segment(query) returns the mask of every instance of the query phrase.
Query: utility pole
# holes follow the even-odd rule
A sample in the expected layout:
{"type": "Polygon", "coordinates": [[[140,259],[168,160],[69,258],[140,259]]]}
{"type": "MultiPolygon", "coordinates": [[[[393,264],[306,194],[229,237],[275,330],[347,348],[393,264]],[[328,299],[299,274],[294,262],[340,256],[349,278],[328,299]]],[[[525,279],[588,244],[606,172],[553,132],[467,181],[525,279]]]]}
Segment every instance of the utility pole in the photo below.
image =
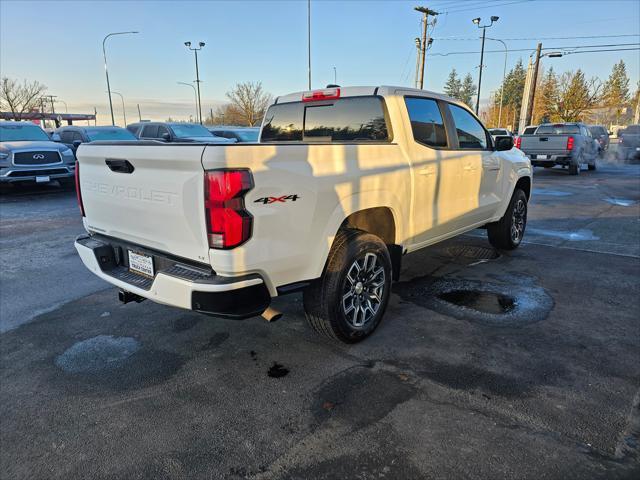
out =
{"type": "Polygon", "coordinates": [[[210,113],[211,123],[213,126],[214,122],[213,111],[211,107],[210,109],[210,113]]]}
{"type": "Polygon", "coordinates": [[[417,88],[423,89],[424,83],[424,74],[426,53],[426,49],[430,39],[427,38],[428,33],[427,29],[428,25],[428,18],[430,15],[435,17],[439,13],[426,7],[415,7],[414,10],[423,13],[422,28],[422,36],[420,48],[420,64],[419,87],[417,88]]]}
{"type": "Polygon", "coordinates": [[[530,89],[530,95],[528,100],[527,113],[525,123],[527,125],[531,125],[534,104],[539,67],[542,47],[542,43],[538,43],[535,56],[535,62],[533,68],[532,81],[530,89]]]}
{"type": "Polygon", "coordinates": [[[421,39],[418,37],[415,38],[416,52],[416,64],[415,71],[414,88],[418,88],[420,66],[421,56],[421,39]]]}
{"type": "Polygon", "coordinates": [[[141,112],[140,107],[138,102],[137,107],[137,108],[139,116],[139,120],[141,123],[142,119],[141,116],[141,112]]]}

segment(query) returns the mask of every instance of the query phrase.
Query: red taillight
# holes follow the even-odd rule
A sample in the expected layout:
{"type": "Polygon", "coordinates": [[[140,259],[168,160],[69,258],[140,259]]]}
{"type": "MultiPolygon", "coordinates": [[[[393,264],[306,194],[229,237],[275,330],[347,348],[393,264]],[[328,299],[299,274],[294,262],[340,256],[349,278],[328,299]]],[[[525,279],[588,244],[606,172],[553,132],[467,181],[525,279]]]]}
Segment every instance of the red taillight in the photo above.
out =
{"type": "Polygon", "coordinates": [[[75,183],[77,198],[78,205],[82,216],[85,217],[85,213],[82,198],[80,185],[79,170],[79,163],[80,162],[76,161],[75,166],[75,183]]]}
{"type": "Polygon", "coordinates": [[[516,148],[520,149],[521,145],[521,137],[519,136],[518,135],[515,139],[515,148],[516,148]]]}
{"type": "Polygon", "coordinates": [[[567,142],[566,149],[570,151],[573,149],[574,145],[574,138],[571,136],[569,136],[567,140],[567,142]]]}
{"type": "Polygon", "coordinates": [[[319,90],[304,92],[302,96],[302,101],[305,102],[325,100],[332,100],[340,98],[340,88],[333,88],[327,89],[319,90]]]}
{"type": "Polygon", "coordinates": [[[210,248],[223,249],[235,248],[250,238],[253,218],[245,208],[244,201],[244,195],[254,186],[250,170],[215,170],[205,172],[205,206],[208,240],[210,248]]]}

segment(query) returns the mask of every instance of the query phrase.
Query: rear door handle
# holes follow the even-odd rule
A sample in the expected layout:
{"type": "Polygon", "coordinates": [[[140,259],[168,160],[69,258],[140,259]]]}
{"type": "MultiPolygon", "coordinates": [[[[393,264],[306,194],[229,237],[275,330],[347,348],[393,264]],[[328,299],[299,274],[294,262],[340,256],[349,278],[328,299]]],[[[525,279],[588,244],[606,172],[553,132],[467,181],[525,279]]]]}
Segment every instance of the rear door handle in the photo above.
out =
{"type": "Polygon", "coordinates": [[[135,169],[133,165],[129,161],[125,159],[106,159],[105,162],[109,169],[114,172],[131,174],[135,169]]]}

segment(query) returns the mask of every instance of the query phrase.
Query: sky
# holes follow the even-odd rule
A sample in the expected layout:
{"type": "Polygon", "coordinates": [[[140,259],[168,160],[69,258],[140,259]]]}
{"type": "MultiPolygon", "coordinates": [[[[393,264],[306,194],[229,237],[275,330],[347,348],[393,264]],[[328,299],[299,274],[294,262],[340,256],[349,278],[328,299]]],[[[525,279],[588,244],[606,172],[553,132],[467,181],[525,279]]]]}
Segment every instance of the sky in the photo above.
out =
{"type": "MultiPolygon", "coordinates": [[[[225,95],[237,82],[258,81],[274,96],[307,89],[307,1],[32,1],[0,0],[0,76],[40,81],[60,100],[55,109],[63,112],[67,103],[69,113],[92,113],[94,105],[98,112],[98,123],[110,123],[102,50],[102,40],[107,33],[136,30],[139,34],[110,37],[106,46],[111,88],[124,96],[128,124],[138,119],[137,103],[145,119],[164,120],[169,116],[181,120],[195,114],[193,89],[176,83],[195,81],[194,55],[183,45],[186,41],[207,43],[199,54],[203,114],[225,102],[225,95]]],[[[394,85],[413,86],[416,57],[415,38],[420,35],[420,14],[412,9],[419,3],[439,12],[433,32],[434,42],[426,60],[425,89],[441,92],[451,67],[463,75],[470,72],[477,81],[479,53],[455,55],[451,52],[480,52],[480,31],[470,20],[481,16],[483,24],[493,15],[501,17],[486,31],[487,38],[503,39],[508,46],[507,70],[521,58],[525,64],[539,41],[547,48],[640,43],[640,0],[505,0],[345,1],[311,0],[312,88],[321,88],[334,81],[335,66],[339,85],[394,85]],[[588,37],[600,38],[552,39],[548,37],[588,37]]],[[[614,63],[624,59],[633,89],[640,78],[640,50],[565,55],[561,58],[543,58],[543,67],[553,66],[557,73],[582,68],[587,77],[607,78],[614,63]]],[[[487,39],[481,97],[486,100],[501,84],[505,55],[501,43],[487,39]]],[[[121,97],[113,96],[116,123],[123,124],[121,97]]],[[[638,48],[630,45],[611,48],[638,48]]]]}

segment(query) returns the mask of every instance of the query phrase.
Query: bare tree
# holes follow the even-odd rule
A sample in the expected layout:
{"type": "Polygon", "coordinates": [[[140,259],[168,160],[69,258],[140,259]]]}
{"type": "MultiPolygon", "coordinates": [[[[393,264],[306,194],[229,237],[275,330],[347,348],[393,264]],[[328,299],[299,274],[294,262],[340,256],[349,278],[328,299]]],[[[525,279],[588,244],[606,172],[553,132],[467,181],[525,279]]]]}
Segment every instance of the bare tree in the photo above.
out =
{"type": "Polygon", "coordinates": [[[271,100],[271,95],[264,91],[260,82],[246,82],[237,84],[234,89],[226,94],[231,103],[231,108],[236,110],[245,124],[253,126],[260,122],[271,100]]]}
{"type": "Polygon", "coordinates": [[[11,112],[16,120],[22,120],[22,115],[40,106],[40,98],[47,89],[47,87],[37,81],[28,82],[25,80],[21,83],[14,79],[3,77],[0,82],[0,110],[7,110],[11,112]]]}
{"type": "Polygon", "coordinates": [[[598,100],[602,84],[600,80],[595,77],[589,80],[586,80],[583,72],[579,69],[574,72],[565,72],[560,78],[558,92],[559,101],[557,107],[559,118],[565,122],[574,122],[582,120],[586,112],[595,106],[598,100]]]}

